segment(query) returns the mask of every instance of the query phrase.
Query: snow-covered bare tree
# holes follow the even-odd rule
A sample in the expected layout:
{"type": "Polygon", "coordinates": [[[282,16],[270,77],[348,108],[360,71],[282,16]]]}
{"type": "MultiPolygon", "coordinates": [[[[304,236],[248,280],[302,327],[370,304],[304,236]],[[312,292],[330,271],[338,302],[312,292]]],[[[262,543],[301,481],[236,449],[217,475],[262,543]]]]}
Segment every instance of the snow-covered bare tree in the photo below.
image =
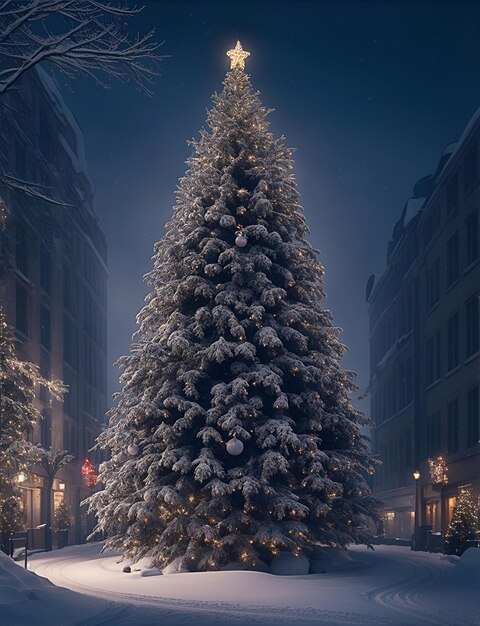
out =
{"type": "Polygon", "coordinates": [[[13,87],[23,74],[39,63],[47,61],[52,64],[68,77],[80,74],[91,76],[98,84],[106,86],[111,78],[133,81],[143,92],[149,93],[152,82],[157,75],[157,66],[160,59],[158,52],[160,44],[155,41],[153,30],[144,35],[130,36],[127,27],[132,17],[141,12],[143,8],[126,1],[112,0],[4,0],[0,5],[0,55],[2,59],[0,74],[0,95],[13,87]]]}
{"type": "Polygon", "coordinates": [[[55,477],[58,471],[63,467],[73,461],[75,457],[66,450],[60,450],[52,448],[46,449],[36,445],[32,450],[31,458],[42,467],[46,475],[46,483],[44,487],[46,498],[45,497],[46,519],[46,550],[52,550],[52,490],[55,477]]]}
{"type": "Polygon", "coordinates": [[[323,308],[322,265],[306,237],[308,229],[293,174],[292,151],[268,131],[267,113],[243,68],[245,53],[237,43],[221,94],[213,96],[214,105],[208,115],[209,130],[202,130],[179,186],[173,217],[164,236],[155,246],[154,266],[147,279],[152,291],[138,317],[139,329],[130,355],[119,360],[124,370],[117,406],[112,410],[109,428],[100,435],[99,446],[112,454],[100,467],[99,481],[103,488],[90,497],[90,510],[98,515],[98,529],[107,534],[107,548],[119,548],[133,561],[147,555],[161,568],[178,559],[177,566],[193,570],[216,570],[232,561],[257,568],[259,560],[268,564],[281,549],[309,556],[321,545],[345,546],[351,543],[372,543],[367,519],[377,516],[378,501],[372,496],[366,477],[376,466],[360,428],[369,420],[352,406],[348,394],[355,388],[352,374],[341,369],[340,360],[345,350],[329,312],[323,308]]]}
{"type": "MultiPolygon", "coordinates": [[[[130,35],[128,29],[132,20],[143,8],[125,0],[0,0],[0,96],[20,86],[22,77],[41,63],[55,68],[68,78],[83,75],[91,77],[98,84],[106,87],[112,79],[133,82],[143,93],[150,94],[153,82],[158,73],[158,65],[161,58],[158,51],[161,44],[156,41],[154,29],[142,35],[130,35]]],[[[10,169],[3,167],[0,173],[0,186],[23,193],[31,197],[58,203],[63,203],[52,196],[41,185],[22,179],[10,169]]],[[[3,114],[8,114],[9,103],[0,97],[0,104],[4,109],[3,114]]]]}

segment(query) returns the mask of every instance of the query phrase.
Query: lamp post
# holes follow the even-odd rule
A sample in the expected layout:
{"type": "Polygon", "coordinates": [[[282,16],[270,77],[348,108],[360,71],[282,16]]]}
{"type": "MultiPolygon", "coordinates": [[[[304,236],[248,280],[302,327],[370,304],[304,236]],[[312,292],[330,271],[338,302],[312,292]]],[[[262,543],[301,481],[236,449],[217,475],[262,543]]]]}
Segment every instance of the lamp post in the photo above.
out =
{"type": "Polygon", "coordinates": [[[415,480],[416,489],[415,492],[415,507],[414,526],[414,530],[413,549],[418,550],[419,537],[420,515],[420,485],[419,480],[421,475],[418,469],[413,472],[413,476],[415,480]]]}

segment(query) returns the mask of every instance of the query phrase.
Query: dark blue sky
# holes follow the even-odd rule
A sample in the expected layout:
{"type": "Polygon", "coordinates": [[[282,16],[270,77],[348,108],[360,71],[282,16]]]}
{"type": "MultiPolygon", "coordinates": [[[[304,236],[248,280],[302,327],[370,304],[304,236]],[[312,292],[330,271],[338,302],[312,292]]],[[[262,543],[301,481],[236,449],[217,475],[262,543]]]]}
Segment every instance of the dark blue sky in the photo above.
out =
{"type": "MultiPolygon", "coordinates": [[[[91,173],[96,185],[96,207],[106,223],[109,240],[109,339],[111,360],[128,351],[135,318],[146,292],[141,276],[150,269],[153,244],[163,235],[163,226],[171,214],[177,180],[185,171],[184,161],[191,151],[185,140],[198,136],[212,92],[219,89],[229,61],[225,53],[239,37],[250,54],[246,67],[266,106],[276,109],[271,118],[273,133],[286,135],[287,144],[296,147],[296,175],[314,246],[319,247],[326,270],[327,307],[333,311],[335,322],[344,329],[342,339],[350,348],[343,365],[358,372],[361,387],[368,382],[368,321],[363,291],[369,274],[383,270],[387,241],[416,180],[433,171],[445,146],[457,138],[480,102],[480,2],[376,2],[370,1],[276,2],[149,2],[134,27],[143,30],[155,27],[167,58],[162,63],[153,98],[146,98],[129,85],[115,84],[107,92],[85,80],[70,83],[63,91],[83,130],[91,173]]],[[[112,390],[119,374],[112,367],[109,373],[112,390]]]]}

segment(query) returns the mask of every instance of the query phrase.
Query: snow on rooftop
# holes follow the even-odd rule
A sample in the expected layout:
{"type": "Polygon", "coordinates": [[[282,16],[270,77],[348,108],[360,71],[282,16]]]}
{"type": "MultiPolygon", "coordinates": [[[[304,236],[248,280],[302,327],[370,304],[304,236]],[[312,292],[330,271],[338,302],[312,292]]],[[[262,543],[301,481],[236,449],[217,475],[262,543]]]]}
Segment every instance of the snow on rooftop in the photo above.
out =
{"type": "Polygon", "coordinates": [[[480,106],[471,117],[458,141],[450,144],[446,147],[442,156],[450,154],[450,157],[446,161],[445,165],[442,169],[442,173],[445,171],[446,167],[452,160],[460,150],[474,128],[480,120],[480,106]]]}
{"type": "Polygon", "coordinates": [[[407,202],[405,207],[404,218],[404,226],[406,227],[411,220],[416,216],[423,206],[427,198],[410,198],[407,202]]]}
{"type": "Polygon", "coordinates": [[[446,146],[441,156],[451,155],[455,150],[458,145],[458,142],[452,142],[446,146]]]}

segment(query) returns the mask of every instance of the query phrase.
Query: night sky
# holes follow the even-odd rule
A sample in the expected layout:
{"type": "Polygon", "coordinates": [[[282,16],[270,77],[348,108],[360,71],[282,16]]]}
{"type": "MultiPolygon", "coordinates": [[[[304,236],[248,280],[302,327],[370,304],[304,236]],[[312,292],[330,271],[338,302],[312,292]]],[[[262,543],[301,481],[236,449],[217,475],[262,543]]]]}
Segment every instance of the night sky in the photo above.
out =
{"type": "MultiPolygon", "coordinates": [[[[144,13],[133,21],[136,30],[156,29],[165,58],[151,99],[139,93],[132,85],[114,84],[106,91],[87,80],[72,81],[62,90],[83,131],[91,174],[96,186],[96,209],[105,222],[109,241],[109,362],[128,351],[136,317],[147,289],[141,278],[150,269],[153,244],[162,236],[164,223],[170,218],[177,180],[185,171],[184,161],[191,151],[187,143],[203,127],[212,92],[219,89],[229,63],[225,53],[239,39],[251,53],[246,65],[266,107],[276,108],[270,119],[274,134],[285,134],[287,144],[296,148],[296,175],[311,233],[310,240],[319,250],[326,269],[327,307],[333,311],[335,323],[343,328],[342,339],[350,348],[343,365],[358,372],[361,389],[368,383],[368,318],[364,294],[367,276],[384,268],[387,241],[416,180],[433,171],[446,144],[456,140],[480,102],[480,2],[286,2],[146,2],[144,13]]],[[[118,370],[108,367],[111,391],[117,387],[118,370]]]]}

